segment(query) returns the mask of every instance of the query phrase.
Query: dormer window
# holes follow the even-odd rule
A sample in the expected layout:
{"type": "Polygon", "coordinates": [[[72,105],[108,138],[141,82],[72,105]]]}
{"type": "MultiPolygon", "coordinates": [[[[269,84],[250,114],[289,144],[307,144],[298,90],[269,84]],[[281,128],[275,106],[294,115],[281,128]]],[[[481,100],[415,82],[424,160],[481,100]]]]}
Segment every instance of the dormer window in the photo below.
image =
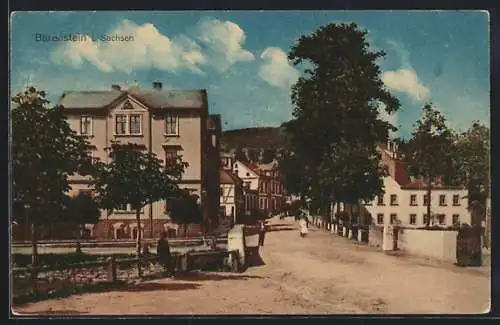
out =
{"type": "Polygon", "coordinates": [[[92,120],[90,116],[86,115],[82,115],[80,118],[80,127],[79,131],[80,135],[83,135],[88,136],[92,135],[92,120]]]}

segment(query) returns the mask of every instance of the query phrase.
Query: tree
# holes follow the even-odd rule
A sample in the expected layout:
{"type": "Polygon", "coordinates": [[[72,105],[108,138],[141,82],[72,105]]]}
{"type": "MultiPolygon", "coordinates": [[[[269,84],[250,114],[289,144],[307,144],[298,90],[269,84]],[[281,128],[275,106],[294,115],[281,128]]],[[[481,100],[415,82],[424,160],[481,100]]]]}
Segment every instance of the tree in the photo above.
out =
{"type": "MultiPolygon", "coordinates": [[[[131,208],[135,211],[138,230],[136,240],[137,257],[141,257],[141,242],[140,217],[143,207],[163,199],[179,195],[180,191],[176,182],[181,176],[187,163],[182,161],[182,157],[178,156],[177,160],[169,162],[165,167],[161,160],[153,153],[141,151],[142,147],[132,143],[123,144],[113,143],[110,149],[111,164],[98,163],[94,186],[99,205],[110,212],[124,205],[130,204],[131,208]]],[[[138,263],[138,274],[142,276],[140,263],[138,263]]]]}
{"type": "Polygon", "coordinates": [[[171,219],[176,222],[184,225],[184,237],[188,236],[187,235],[187,225],[193,223],[201,223],[203,220],[203,215],[201,207],[198,203],[199,196],[191,193],[185,189],[181,189],[178,196],[169,198],[167,202],[167,211],[171,219]]]}
{"type": "Polygon", "coordinates": [[[78,193],[75,197],[72,197],[68,205],[66,212],[66,219],[73,222],[77,223],[79,226],[77,247],[76,250],[78,253],[81,252],[80,241],[85,224],[96,224],[100,217],[101,213],[99,207],[97,203],[89,192],[82,192],[84,191],[78,193]]]}
{"type": "Polygon", "coordinates": [[[247,148],[247,153],[248,161],[252,163],[257,163],[260,159],[260,149],[252,148],[247,148]]]}
{"type": "Polygon", "coordinates": [[[267,148],[263,150],[261,162],[265,164],[272,162],[273,160],[277,158],[277,152],[276,148],[272,147],[271,148],[267,148]]]}
{"type": "Polygon", "coordinates": [[[486,204],[486,200],[489,196],[490,182],[490,129],[486,126],[474,121],[471,127],[465,131],[456,135],[453,156],[454,166],[452,175],[447,174],[450,181],[455,184],[466,185],[469,193],[469,205],[475,201],[479,202],[484,207],[486,204]]]}
{"type": "Polygon", "coordinates": [[[29,87],[23,92],[18,94],[12,98],[13,107],[11,112],[12,124],[12,175],[13,189],[12,194],[15,213],[12,217],[15,222],[31,224],[32,256],[32,264],[37,265],[37,227],[43,223],[57,221],[62,215],[64,206],[68,199],[67,193],[70,188],[67,177],[76,173],[84,174],[91,172],[88,156],[89,144],[87,140],[77,135],[70,127],[65,115],[63,107],[59,106],[50,107],[45,92],[34,87],[29,87]]]}
{"type": "Polygon", "coordinates": [[[443,114],[433,108],[431,102],[424,105],[421,118],[415,123],[411,138],[407,141],[401,141],[400,148],[411,175],[424,178],[426,183],[427,195],[427,215],[426,226],[429,227],[431,218],[431,195],[433,183],[439,178],[442,178],[448,171],[453,169],[453,154],[455,145],[452,132],[446,125],[446,120],[443,114]]]}
{"type": "Polygon", "coordinates": [[[379,143],[388,141],[388,131],[397,129],[381,118],[380,111],[384,110],[390,115],[399,109],[399,101],[388,92],[380,78],[380,69],[375,61],[385,56],[383,51],[371,51],[366,40],[367,31],[359,30],[357,24],[351,24],[331,24],[319,28],[312,35],[300,37],[291,50],[288,57],[296,68],[304,70],[296,84],[292,87],[293,119],[282,126],[287,139],[287,152],[281,162],[288,166],[283,169],[289,190],[296,191],[300,187],[301,197],[311,198],[311,205],[324,212],[331,201],[338,202],[345,200],[353,202],[366,197],[372,197],[381,191],[381,180],[384,175],[383,170],[378,167],[379,158],[376,152],[376,147],[379,143]],[[365,185],[360,191],[359,182],[365,185]],[[363,163],[359,167],[355,162],[363,163]]]}
{"type": "Polygon", "coordinates": [[[245,153],[242,149],[241,147],[237,147],[234,152],[234,159],[239,161],[246,162],[248,161],[247,157],[245,153]]]}

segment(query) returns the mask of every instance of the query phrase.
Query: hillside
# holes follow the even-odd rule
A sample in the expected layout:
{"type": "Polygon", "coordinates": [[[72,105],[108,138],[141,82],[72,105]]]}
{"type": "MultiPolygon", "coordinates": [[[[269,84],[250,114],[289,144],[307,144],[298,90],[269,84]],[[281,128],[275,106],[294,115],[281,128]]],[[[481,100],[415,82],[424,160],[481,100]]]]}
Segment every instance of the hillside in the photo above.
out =
{"type": "Polygon", "coordinates": [[[222,133],[221,144],[221,150],[229,150],[238,148],[257,149],[279,148],[283,147],[284,139],[283,133],[280,127],[257,127],[251,128],[229,130],[222,133]]]}

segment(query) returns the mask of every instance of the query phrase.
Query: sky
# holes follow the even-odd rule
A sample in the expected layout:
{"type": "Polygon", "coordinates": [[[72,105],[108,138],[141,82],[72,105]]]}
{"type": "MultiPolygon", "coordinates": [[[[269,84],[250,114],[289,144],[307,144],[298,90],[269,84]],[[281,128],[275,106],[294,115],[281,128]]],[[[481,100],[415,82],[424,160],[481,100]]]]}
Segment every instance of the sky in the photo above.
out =
{"type": "Polygon", "coordinates": [[[277,126],[290,119],[293,108],[290,98],[290,89],[300,75],[300,71],[288,63],[287,54],[295,41],[302,35],[309,35],[320,27],[331,23],[354,22],[368,32],[368,40],[372,48],[384,50],[387,55],[379,62],[383,84],[401,101],[401,110],[394,115],[381,114],[383,118],[393,123],[399,130],[394,136],[408,137],[426,102],[432,102],[446,117],[451,127],[457,130],[468,128],[475,119],[490,126],[489,15],[482,11],[201,11],[169,12],[122,11],[118,12],[17,12],[11,18],[11,93],[16,94],[29,84],[45,90],[54,104],[65,90],[107,90],[112,84],[129,85],[137,83],[142,87],[149,88],[155,80],[163,82],[163,87],[171,89],[207,89],[210,113],[222,114],[223,130],[262,126],[277,126]],[[63,39],[68,35],[81,35],[77,41],[63,39]],[[121,39],[110,39],[114,35],[121,39]]]}

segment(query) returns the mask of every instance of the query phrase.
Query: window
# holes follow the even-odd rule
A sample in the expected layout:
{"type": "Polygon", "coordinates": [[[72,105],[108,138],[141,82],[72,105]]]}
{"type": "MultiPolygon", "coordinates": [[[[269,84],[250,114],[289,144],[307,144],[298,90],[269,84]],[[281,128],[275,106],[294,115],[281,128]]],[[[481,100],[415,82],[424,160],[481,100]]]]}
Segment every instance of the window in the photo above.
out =
{"type": "Polygon", "coordinates": [[[92,135],[92,121],[91,117],[86,115],[82,115],[80,118],[80,135],[84,135],[88,136],[92,135]]]}
{"type": "Polygon", "coordinates": [[[259,200],[259,205],[260,209],[263,209],[264,207],[263,200],[261,197],[259,200]]]}
{"type": "Polygon", "coordinates": [[[440,225],[445,225],[445,214],[438,214],[437,217],[437,219],[440,225]]]}
{"type": "Polygon", "coordinates": [[[423,204],[426,205],[428,204],[428,197],[429,196],[425,195],[423,197],[423,204]]]}
{"type": "Polygon", "coordinates": [[[250,175],[250,173],[247,172],[246,175],[248,178],[250,175]]]}
{"type": "Polygon", "coordinates": [[[439,206],[446,206],[446,195],[440,195],[439,198],[439,206]]]}
{"type": "Polygon", "coordinates": [[[459,214],[454,214],[453,213],[452,218],[453,225],[460,225],[460,218],[459,214]]]}
{"type": "Polygon", "coordinates": [[[178,156],[178,151],[175,149],[168,148],[166,149],[165,150],[165,165],[168,166],[172,166],[176,164],[178,156]]]}
{"type": "Polygon", "coordinates": [[[224,196],[224,190],[221,186],[220,189],[220,196],[224,196]]]}
{"type": "Polygon", "coordinates": [[[119,114],[115,116],[115,124],[116,128],[115,131],[117,135],[122,135],[126,134],[127,127],[126,129],[127,123],[127,115],[119,114]]]}
{"type": "Polygon", "coordinates": [[[393,194],[391,195],[390,196],[390,205],[394,206],[397,205],[398,205],[397,200],[397,195],[393,194]]]}
{"type": "Polygon", "coordinates": [[[384,222],[384,215],[382,214],[377,214],[377,224],[383,224],[384,222]]]}
{"type": "Polygon", "coordinates": [[[453,206],[460,206],[460,196],[458,195],[453,195],[453,206]]]}
{"type": "Polygon", "coordinates": [[[165,135],[178,135],[178,117],[175,115],[170,114],[165,117],[165,135]]]}
{"type": "Polygon", "coordinates": [[[416,206],[417,204],[417,195],[413,194],[411,194],[410,197],[410,206],[416,206]]]}
{"type": "Polygon", "coordinates": [[[123,204],[119,205],[116,209],[116,211],[121,212],[130,212],[131,210],[131,208],[129,204],[123,204]]]}
{"type": "Polygon", "coordinates": [[[429,215],[425,214],[423,216],[423,224],[426,225],[427,225],[427,223],[429,219],[428,220],[428,216],[429,215]]]}
{"type": "Polygon", "coordinates": [[[129,127],[129,133],[132,135],[138,135],[142,134],[142,116],[139,114],[131,114],[129,117],[129,122],[130,120],[129,127]]]}
{"type": "Polygon", "coordinates": [[[247,181],[244,182],[244,187],[247,189],[249,189],[251,184],[251,182],[247,181]]]}
{"type": "Polygon", "coordinates": [[[391,214],[390,217],[390,223],[391,225],[396,223],[397,219],[397,214],[391,214]]]}
{"type": "Polygon", "coordinates": [[[226,215],[226,211],[224,206],[220,206],[219,211],[219,215],[225,217],[226,215]]]}
{"type": "Polygon", "coordinates": [[[377,200],[378,198],[377,205],[381,206],[379,205],[384,205],[384,196],[379,196],[378,195],[377,200]]]}
{"type": "Polygon", "coordinates": [[[410,214],[410,225],[414,225],[416,224],[416,220],[417,216],[416,214],[410,214]]]}

